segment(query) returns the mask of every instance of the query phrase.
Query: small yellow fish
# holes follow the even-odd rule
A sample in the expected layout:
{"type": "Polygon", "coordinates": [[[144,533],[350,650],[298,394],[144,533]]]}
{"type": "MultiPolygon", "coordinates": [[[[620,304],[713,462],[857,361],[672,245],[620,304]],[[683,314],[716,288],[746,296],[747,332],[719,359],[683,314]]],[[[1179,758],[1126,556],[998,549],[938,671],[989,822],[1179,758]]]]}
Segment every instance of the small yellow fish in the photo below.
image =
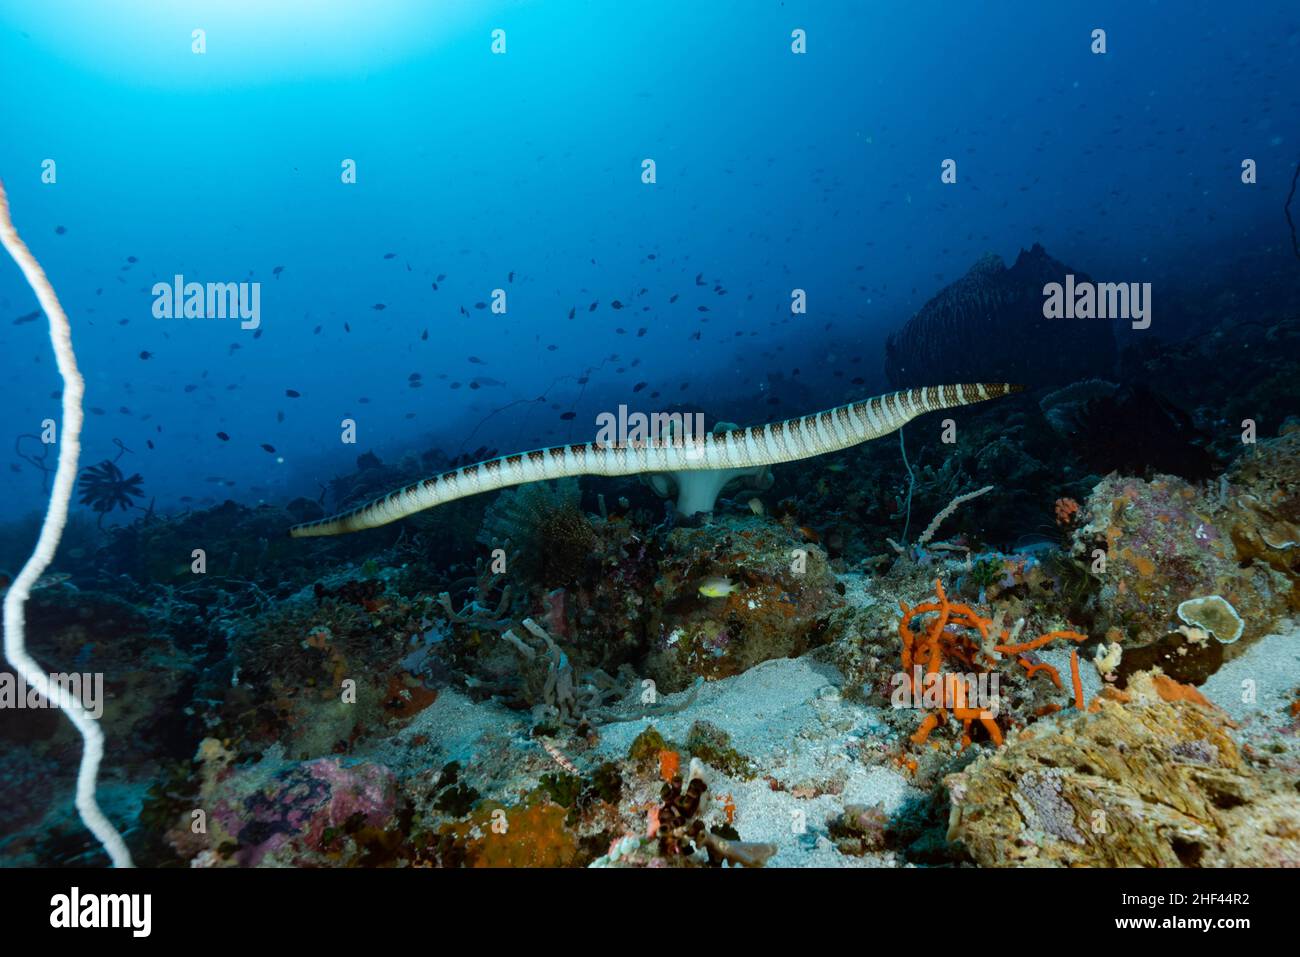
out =
{"type": "Polygon", "coordinates": [[[700,595],[712,598],[720,598],[725,597],[737,590],[737,586],[726,577],[712,576],[701,582],[698,590],[700,595]]]}
{"type": "Polygon", "coordinates": [[[754,497],[749,500],[747,504],[753,514],[762,516],[764,513],[764,507],[762,502],[758,497],[754,497]]]}

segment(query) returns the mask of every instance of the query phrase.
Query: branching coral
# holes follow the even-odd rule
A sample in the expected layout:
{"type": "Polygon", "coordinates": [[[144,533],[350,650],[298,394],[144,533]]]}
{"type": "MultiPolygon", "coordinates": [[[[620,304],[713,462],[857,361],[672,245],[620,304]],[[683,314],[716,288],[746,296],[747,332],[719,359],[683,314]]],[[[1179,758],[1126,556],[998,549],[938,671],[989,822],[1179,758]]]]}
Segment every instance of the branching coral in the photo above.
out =
{"type": "Polygon", "coordinates": [[[504,576],[493,571],[491,566],[480,558],[476,561],[476,576],[472,583],[473,595],[458,612],[453,606],[450,592],[441,592],[437,600],[452,622],[498,632],[503,632],[511,626],[510,610],[511,589],[509,584],[504,585],[496,603],[491,603],[491,594],[504,576]]]}
{"type": "MultiPolygon", "coordinates": [[[[962,723],[962,747],[970,743],[970,728],[977,719],[996,745],[1001,745],[1003,736],[996,720],[996,709],[972,705],[968,681],[961,675],[948,673],[944,667],[955,663],[963,666],[965,675],[995,670],[998,663],[996,655],[1013,655],[1031,678],[1038,670],[1045,670],[1059,688],[1060,678],[1050,666],[1021,657],[1061,637],[1078,642],[1088,640],[1086,635],[1066,630],[1050,632],[1024,644],[994,643],[993,634],[998,631],[994,619],[984,618],[968,605],[949,601],[940,580],[935,580],[936,599],[910,608],[902,602],[898,630],[902,643],[901,659],[904,683],[914,701],[924,702],[929,698],[923,691],[939,692],[939,703],[923,719],[921,725],[910,739],[915,744],[923,744],[934,729],[951,714],[962,723]],[[927,613],[936,615],[929,627],[913,629],[912,622],[927,613]]],[[[1076,655],[1071,659],[1076,708],[1083,708],[1076,655]]],[[[1001,637],[1005,643],[1012,640],[1012,631],[1001,630],[1001,637]]]]}
{"type": "MultiPolygon", "coordinates": [[[[919,559],[925,555],[927,547],[934,550],[946,551],[963,550],[958,547],[942,542],[930,544],[942,523],[954,514],[960,506],[991,491],[994,486],[985,486],[977,490],[954,497],[947,506],[937,513],[909,550],[906,545],[895,542],[891,539],[886,540],[893,550],[901,555],[910,554],[919,559]]],[[[908,505],[909,521],[910,513],[911,490],[909,487],[908,505]]]]}
{"type": "Polygon", "coordinates": [[[507,629],[501,637],[513,648],[520,662],[525,697],[533,706],[534,719],[540,723],[556,722],[572,726],[603,723],[635,717],[655,716],[682,710],[692,704],[703,680],[698,680],[685,700],[677,704],[637,705],[635,711],[617,704],[630,698],[640,682],[624,668],[617,679],[599,668],[587,669],[579,675],[566,654],[547,631],[531,618],[525,618],[522,624],[528,638],[521,637],[512,629],[507,629]]]}

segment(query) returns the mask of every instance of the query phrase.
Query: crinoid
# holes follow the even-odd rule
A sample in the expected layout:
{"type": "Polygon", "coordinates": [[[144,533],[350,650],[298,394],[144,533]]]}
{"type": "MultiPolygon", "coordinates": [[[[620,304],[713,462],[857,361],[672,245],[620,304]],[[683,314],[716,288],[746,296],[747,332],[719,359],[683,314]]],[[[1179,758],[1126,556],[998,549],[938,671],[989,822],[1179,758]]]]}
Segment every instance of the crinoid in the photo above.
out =
{"type": "Polygon", "coordinates": [[[99,514],[101,523],[104,516],[117,508],[127,511],[136,505],[134,499],[144,496],[140,486],[143,480],[138,472],[127,479],[113,461],[106,460],[95,466],[88,466],[81,473],[79,479],[80,504],[88,505],[99,514]]]}

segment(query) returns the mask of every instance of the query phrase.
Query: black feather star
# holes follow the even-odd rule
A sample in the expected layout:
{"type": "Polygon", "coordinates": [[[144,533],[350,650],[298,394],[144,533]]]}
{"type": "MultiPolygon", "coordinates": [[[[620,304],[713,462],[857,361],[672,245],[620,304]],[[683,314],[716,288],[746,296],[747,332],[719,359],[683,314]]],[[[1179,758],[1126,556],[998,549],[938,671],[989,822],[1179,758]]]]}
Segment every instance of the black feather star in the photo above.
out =
{"type": "Polygon", "coordinates": [[[120,508],[125,511],[136,505],[133,499],[142,497],[142,476],[137,473],[126,479],[112,460],[106,460],[98,465],[85,467],[79,478],[80,502],[91,507],[102,516],[120,508]]]}

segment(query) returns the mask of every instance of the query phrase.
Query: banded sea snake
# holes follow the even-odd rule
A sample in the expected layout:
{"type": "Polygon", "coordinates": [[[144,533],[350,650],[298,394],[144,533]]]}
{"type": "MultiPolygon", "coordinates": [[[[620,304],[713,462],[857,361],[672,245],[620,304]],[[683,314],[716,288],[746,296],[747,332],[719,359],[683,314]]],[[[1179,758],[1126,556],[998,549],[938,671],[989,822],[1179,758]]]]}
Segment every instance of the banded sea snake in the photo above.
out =
{"type": "Polygon", "coordinates": [[[800,460],[840,450],[892,433],[923,413],[973,404],[1021,390],[1008,382],[935,386],[896,392],[814,414],[759,426],[708,434],[700,441],[605,445],[586,443],[559,446],[493,458],[424,479],[348,511],[290,527],[292,537],[332,536],[382,526],[420,511],[461,498],[521,484],[584,475],[617,476],[661,472],[686,473],[749,469],[800,460]]]}

